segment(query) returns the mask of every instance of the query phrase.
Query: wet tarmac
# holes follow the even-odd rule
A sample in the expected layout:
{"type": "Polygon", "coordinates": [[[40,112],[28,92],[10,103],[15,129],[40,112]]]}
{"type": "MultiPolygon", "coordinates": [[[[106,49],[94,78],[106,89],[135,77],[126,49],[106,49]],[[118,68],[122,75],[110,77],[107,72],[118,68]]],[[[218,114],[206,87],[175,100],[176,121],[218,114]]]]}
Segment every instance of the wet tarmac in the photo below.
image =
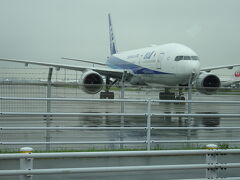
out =
{"type": "MultiPolygon", "coordinates": [[[[50,141],[54,142],[65,141],[119,141],[120,137],[125,141],[146,141],[146,130],[52,130],[48,131],[42,130],[2,130],[1,135],[2,142],[45,142],[48,135],[50,141]]],[[[49,124],[46,117],[41,117],[1,116],[0,126],[5,127],[46,127],[47,125],[51,127],[118,127],[122,126],[121,117],[113,116],[65,116],[51,117],[49,124]]],[[[208,139],[215,140],[239,140],[240,134],[239,129],[222,129],[220,130],[152,130],[151,137],[152,140],[184,140],[188,139],[195,140],[204,140],[208,139]]],[[[188,126],[195,127],[240,127],[240,123],[239,118],[199,117],[192,118],[189,124],[186,117],[152,117],[152,127],[184,127],[188,126]]],[[[106,113],[121,113],[121,103],[117,102],[66,102],[58,102],[51,102],[51,112],[60,112],[77,113],[81,112],[106,113]]],[[[46,97],[46,87],[42,86],[6,85],[1,85],[1,96],[9,97],[46,97]]],[[[1,112],[47,112],[46,102],[42,101],[19,101],[1,100],[1,112]]],[[[192,113],[201,114],[201,113],[218,114],[240,114],[239,104],[232,104],[220,103],[216,104],[198,103],[193,103],[191,108],[192,113]]],[[[121,146],[118,144],[97,144],[93,145],[85,144],[51,145],[51,150],[62,150],[107,149],[132,148],[146,149],[146,143],[139,144],[125,144],[121,146]]],[[[238,91],[226,92],[224,91],[217,94],[208,96],[195,92],[191,95],[193,100],[213,101],[240,101],[240,96],[238,91]]],[[[91,98],[99,98],[99,94],[93,95],[89,95],[85,93],[79,88],[74,88],[52,87],[52,92],[51,97],[91,98]]],[[[151,110],[152,113],[188,113],[188,104],[160,103],[152,103],[151,110]]],[[[136,88],[133,90],[126,89],[125,94],[125,98],[138,99],[158,99],[159,90],[155,89],[150,89],[136,88]]],[[[124,118],[124,127],[146,127],[147,123],[145,116],[133,116],[124,118]]],[[[124,103],[125,106],[124,111],[127,113],[147,113],[147,103],[129,102],[131,103],[124,103]]],[[[151,148],[170,149],[181,148],[190,145],[183,143],[153,143],[151,148]]],[[[1,145],[1,150],[6,150],[19,149],[23,145],[1,145]]],[[[45,150],[47,145],[33,145],[32,147],[37,150],[45,150]]],[[[191,146],[198,147],[204,146],[207,143],[191,143],[191,146]]],[[[229,143],[223,142],[222,144],[226,144],[237,147],[240,143],[229,143]]],[[[115,97],[120,99],[120,92],[115,90],[115,97]]],[[[187,98],[187,91],[185,93],[187,98]]]]}

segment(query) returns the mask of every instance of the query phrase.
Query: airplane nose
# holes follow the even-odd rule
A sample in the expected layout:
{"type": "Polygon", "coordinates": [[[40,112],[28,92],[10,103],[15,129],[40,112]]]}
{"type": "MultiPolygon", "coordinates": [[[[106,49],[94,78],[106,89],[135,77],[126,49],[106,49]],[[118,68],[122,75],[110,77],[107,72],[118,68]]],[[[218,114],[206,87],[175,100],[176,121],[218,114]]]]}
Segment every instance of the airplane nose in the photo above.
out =
{"type": "Polygon", "coordinates": [[[189,74],[195,74],[195,75],[199,73],[200,67],[199,63],[192,62],[194,63],[190,63],[187,65],[186,72],[189,74]]]}
{"type": "Polygon", "coordinates": [[[197,69],[194,67],[192,71],[193,74],[197,74],[197,69]]]}

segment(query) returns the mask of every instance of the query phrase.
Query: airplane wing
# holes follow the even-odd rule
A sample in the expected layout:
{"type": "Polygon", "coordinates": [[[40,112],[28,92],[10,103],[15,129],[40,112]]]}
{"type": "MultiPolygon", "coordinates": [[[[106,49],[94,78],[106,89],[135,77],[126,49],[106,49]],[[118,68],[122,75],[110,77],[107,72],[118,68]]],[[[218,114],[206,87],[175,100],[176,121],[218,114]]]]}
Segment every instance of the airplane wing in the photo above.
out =
{"type": "Polygon", "coordinates": [[[62,57],[62,59],[74,61],[76,61],[88,63],[100,65],[104,66],[108,66],[107,65],[106,63],[101,63],[88,60],[79,59],[71,58],[62,57]]]}
{"type": "Polygon", "coordinates": [[[213,70],[222,69],[226,69],[224,68],[229,69],[233,69],[233,67],[235,67],[240,66],[240,64],[236,64],[232,65],[225,65],[221,66],[209,67],[201,68],[201,71],[204,71],[209,72],[213,70]]]}
{"type": "MultiPolygon", "coordinates": [[[[92,70],[97,72],[102,75],[107,76],[109,76],[115,78],[122,78],[123,74],[124,74],[124,70],[116,69],[107,68],[89,67],[79,66],[63,64],[54,63],[40,62],[35,61],[23,60],[10,59],[0,58],[0,61],[4,61],[11,62],[22,63],[26,65],[24,66],[28,66],[30,64],[43,66],[54,67],[57,69],[55,70],[60,70],[61,68],[73,70],[79,71],[92,70]]],[[[130,74],[129,71],[128,74],[130,74]]]]}

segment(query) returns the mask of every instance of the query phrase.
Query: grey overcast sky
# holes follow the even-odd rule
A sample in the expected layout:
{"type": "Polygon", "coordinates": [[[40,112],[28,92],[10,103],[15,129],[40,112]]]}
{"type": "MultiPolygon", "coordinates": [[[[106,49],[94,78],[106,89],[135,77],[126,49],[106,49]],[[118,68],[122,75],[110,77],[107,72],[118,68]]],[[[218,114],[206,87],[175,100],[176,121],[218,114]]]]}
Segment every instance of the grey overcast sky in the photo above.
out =
{"type": "MultiPolygon", "coordinates": [[[[87,59],[104,62],[109,54],[109,44],[107,14],[110,12],[112,16],[114,32],[116,37],[118,50],[122,51],[145,47],[154,44],[162,44],[172,42],[182,43],[190,47],[199,54],[202,66],[207,66],[239,63],[240,33],[240,0],[0,0],[0,57],[4,58],[25,59],[38,61],[57,62],[62,63],[67,62],[59,58],[64,56],[67,57],[87,59]]],[[[6,65],[6,63],[0,62],[0,66],[6,65]]]]}

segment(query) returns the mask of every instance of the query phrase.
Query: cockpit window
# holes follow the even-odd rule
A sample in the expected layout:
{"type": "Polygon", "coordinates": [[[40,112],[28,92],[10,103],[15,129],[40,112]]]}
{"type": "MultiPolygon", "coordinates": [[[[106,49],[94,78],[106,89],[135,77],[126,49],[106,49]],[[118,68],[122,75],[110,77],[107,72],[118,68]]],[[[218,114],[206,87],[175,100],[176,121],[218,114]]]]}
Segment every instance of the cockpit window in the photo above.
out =
{"type": "Polygon", "coordinates": [[[189,56],[184,56],[184,60],[191,60],[191,57],[189,56]]]}
{"type": "Polygon", "coordinates": [[[198,56],[176,56],[175,59],[175,61],[186,60],[199,60],[198,56]]]}
{"type": "Polygon", "coordinates": [[[178,61],[183,60],[183,56],[176,56],[175,61],[178,61]]]}
{"type": "Polygon", "coordinates": [[[198,56],[191,56],[191,59],[194,60],[199,60],[198,56]]]}

